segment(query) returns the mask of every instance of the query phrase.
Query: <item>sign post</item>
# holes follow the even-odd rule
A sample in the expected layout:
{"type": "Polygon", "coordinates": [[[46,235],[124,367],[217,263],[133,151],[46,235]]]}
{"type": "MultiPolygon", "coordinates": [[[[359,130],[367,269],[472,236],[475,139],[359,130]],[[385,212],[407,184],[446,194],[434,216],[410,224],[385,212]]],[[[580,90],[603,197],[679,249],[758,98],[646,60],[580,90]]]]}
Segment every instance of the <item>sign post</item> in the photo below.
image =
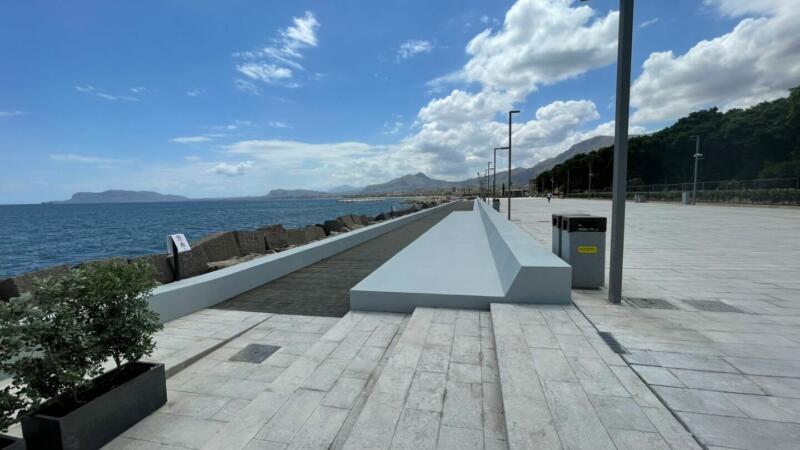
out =
{"type": "Polygon", "coordinates": [[[167,237],[167,247],[168,253],[172,258],[175,281],[180,280],[180,275],[179,254],[191,250],[191,248],[184,234],[174,234],[167,237]]]}

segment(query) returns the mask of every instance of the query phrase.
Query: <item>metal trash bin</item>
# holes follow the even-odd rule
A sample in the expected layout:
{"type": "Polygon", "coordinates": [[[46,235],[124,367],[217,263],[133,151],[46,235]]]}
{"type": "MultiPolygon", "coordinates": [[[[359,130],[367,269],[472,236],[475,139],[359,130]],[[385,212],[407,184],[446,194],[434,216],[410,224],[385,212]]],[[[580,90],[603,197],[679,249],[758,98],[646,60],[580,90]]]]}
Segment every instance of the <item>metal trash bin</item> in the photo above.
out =
{"type": "Polygon", "coordinates": [[[563,216],[562,221],[562,233],[561,256],[563,260],[572,266],[572,288],[599,288],[605,284],[605,249],[607,218],[595,216],[563,216]]]}
{"type": "Polygon", "coordinates": [[[500,199],[498,198],[494,198],[492,201],[492,205],[494,210],[498,212],[500,211],[500,199]]]}
{"type": "Polygon", "coordinates": [[[562,223],[563,218],[569,216],[588,216],[588,214],[582,213],[567,213],[552,214],[552,252],[561,258],[562,244],[563,240],[562,223]]]}

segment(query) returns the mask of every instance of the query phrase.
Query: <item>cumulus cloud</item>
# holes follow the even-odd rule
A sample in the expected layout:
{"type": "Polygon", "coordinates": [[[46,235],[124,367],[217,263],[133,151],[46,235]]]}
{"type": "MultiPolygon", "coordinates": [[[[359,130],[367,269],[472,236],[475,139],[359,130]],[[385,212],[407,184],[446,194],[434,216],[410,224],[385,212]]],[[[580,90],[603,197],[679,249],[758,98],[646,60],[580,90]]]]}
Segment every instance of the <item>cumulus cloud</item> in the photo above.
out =
{"type": "Polygon", "coordinates": [[[418,54],[425,53],[431,53],[435,45],[428,41],[424,40],[411,39],[400,45],[397,54],[397,60],[403,60],[408,59],[418,54]]]}
{"type": "Polygon", "coordinates": [[[257,87],[248,81],[248,79],[262,82],[267,84],[280,85],[288,87],[296,87],[300,84],[293,80],[296,76],[296,72],[305,70],[301,62],[304,58],[302,50],[319,45],[316,32],[320,25],[313,13],[307,11],[303,17],[293,17],[293,25],[279,31],[277,37],[273,38],[271,44],[257,50],[236,53],[235,56],[245,61],[236,66],[237,71],[244,75],[247,79],[237,79],[236,84],[237,88],[245,92],[258,93],[257,87]]]}
{"type": "Polygon", "coordinates": [[[573,77],[592,69],[610,64],[616,56],[618,13],[614,11],[603,17],[596,17],[596,11],[586,5],[572,8],[570,1],[558,0],[520,0],[507,11],[502,29],[495,33],[488,29],[481,32],[468,43],[466,51],[472,57],[458,74],[461,79],[471,82],[479,82],[485,87],[517,90],[524,94],[534,91],[539,85],[552,83],[573,77]]]}
{"type": "Polygon", "coordinates": [[[800,40],[797,33],[797,25],[800,21],[800,10],[788,6],[789,2],[766,0],[758,2],[739,0],[706,0],[707,4],[717,7],[722,14],[733,16],[752,14],[756,16],[743,18],[732,31],[714,39],[701,41],[683,54],[677,55],[670,51],[652,53],[643,64],[643,72],[633,83],[631,91],[631,104],[636,110],[632,116],[632,121],[639,124],[672,120],[695,110],[717,105],[724,110],[737,107],[745,107],[787,95],[788,89],[800,84],[800,40]]]}
{"type": "Polygon", "coordinates": [[[212,167],[210,171],[213,173],[229,177],[233,177],[240,176],[246,174],[249,170],[253,168],[254,162],[252,161],[244,161],[235,164],[231,164],[223,162],[216,165],[212,167]]]}
{"type": "Polygon", "coordinates": [[[26,112],[18,110],[13,110],[9,111],[0,111],[0,117],[11,117],[18,116],[26,114],[26,112]]]}

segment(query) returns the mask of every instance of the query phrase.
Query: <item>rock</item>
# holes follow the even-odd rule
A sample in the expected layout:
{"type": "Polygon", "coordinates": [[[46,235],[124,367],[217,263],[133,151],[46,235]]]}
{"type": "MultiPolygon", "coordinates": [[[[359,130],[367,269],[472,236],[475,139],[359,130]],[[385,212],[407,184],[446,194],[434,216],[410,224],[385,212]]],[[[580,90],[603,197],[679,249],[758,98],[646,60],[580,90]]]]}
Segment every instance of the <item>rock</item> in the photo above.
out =
{"type": "Polygon", "coordinates": [[[97,266],[104,265],[112,263],[127,263],[129,259],[122,257],[110,257],[105,259],[85,261],[80,263],[75,266],[75,268],[88,268],[93,266],[97,266]]]}
{"type": "Polygon", "coordinates": [[[307,238],[309,242],[318,240],[323,239],[327,236],[325,229],[322,227],[317,225],[313,225],[304,228],[306,234],[306,238],[307,238]]]}
{"type": "MultiPolygon", "coordinates": [[[[209,272],[209,259],[202,246],[197,246],[186,252],[179,253],[179,263],[180,279],[189,278],[209,272]]],[[[172,256],[170,256],[169,258],[171,263],[172,256]]]]}
{"type": "Polygon", "coordinates": [[[363,225],[361,226],[366,226],[370,224],[370,220],[368,216],[364,215],[357,215],[359,216],[354,216],[358,224],[363,225]]]}
{"type": "Polygon", "coordinates": [[[213,271],[233,266],[238,264],[256,259],[263,256],[263,254],[256,253],[252,253],[246,255],[237,257],[222,261],[209,262],[208,265],[209,269],[213,271]]]}
{"type": "Polygon", "coordinates": [[[346,216],[341,216],[336,219],[340,221],[341,221],[351,230],[356,228],[357,224],[354,219],[352,215],[344,215],[346,216]]]}
{"type": "Polygon", "coordinates": [[[295,246],[302,245],[308,242],[305,230],[303,229],[287,229],[288,237],[288,241],[289,245],[295,246]]]}
{"type": "Polygon", "coordinates": [[[267,249],[277,250],[288,246],[288,236],[286,231],[281,224],[277,224],[260,228],[256,231],[264,233],[264,235],[267,249]]]}
{"type": "Polygon", "coordinates": [[[147,255],[129,259],[129,263],[140,261],[144,261],[154,267],[154,277],[157,282],[161,284],[171,283],[175,280],[170,257],[164,254],[155,254],[153,255],[147,255]]]}
{"type": "Polygon", "coordinates": [[[0,299],[6,301],[12,298],[17,297],[24,293],[32,290],[34,286],[34,282],[39,279],[57,276],[66,275],[70,270],[69,266],[65,264],[61,264],[25,274],[10,278],[0,281],[0,299]]]}
{"type": "Polygon", "coordinates": [[[323,226],[327,235],[333,232],[345,232],[350,230],[343,221],[337,219],[335,220],[326,220],[323,226]]]}
{"type": "Polygon", "coordinates": [[[263,232],[246,230],[234,231],[235,238],[239,249],[239,256],[243,256],[255,253],[259,254],[263,254],[267,251],[266,241],[263,232]]]}
{"type": "Polygon", "coordinates": [[[239,256],[240,251],[233,231],[215,233],[204,237],[196,241],[191,244],[192,249],[198,248],[202,248],[206,256],[208,261],[220,261],[239,256]]]}
{"type": "Polygon", "coordinates": [[[377,222],[383,221],[388,219],[389,217],[387,213],[381,213],[376,216],[375,217],[375,221],[379,221],[377,222]]]}

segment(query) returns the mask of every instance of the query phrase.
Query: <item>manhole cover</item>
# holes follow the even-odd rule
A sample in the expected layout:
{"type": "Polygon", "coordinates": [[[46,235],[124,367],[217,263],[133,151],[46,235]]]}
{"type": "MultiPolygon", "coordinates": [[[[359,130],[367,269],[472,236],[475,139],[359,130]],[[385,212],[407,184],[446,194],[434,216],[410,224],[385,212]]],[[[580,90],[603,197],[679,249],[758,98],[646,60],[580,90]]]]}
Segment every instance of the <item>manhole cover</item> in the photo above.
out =
{"type": "Polygon", "coordinates": [[[678,310],[678,308],[672,304],[662,299],[650,298],[630,298],[626,297],[627,301],[638,308],[651,309],[678,310]]]}
{"type": "Polygon", "coordinates": [[[627,354],[628,352],[616,339],[611,333],[598,331],[598,334],[609,347],[617,354],[627,354]]]}
{"type": "Polygon", "coordinates": [[[682,300],[686,303],[699,310],[709,312],[722,312],[745,313],[745,311],[721,301],[713,300],[682,300]]]}
{"type": "Polygon", "coordinates": [[[280,349],[280,346],[275,346],[259,344],[249,344],[237,353],[230,357],[228,361],[245,362],[259,364],[280,349]]]}

